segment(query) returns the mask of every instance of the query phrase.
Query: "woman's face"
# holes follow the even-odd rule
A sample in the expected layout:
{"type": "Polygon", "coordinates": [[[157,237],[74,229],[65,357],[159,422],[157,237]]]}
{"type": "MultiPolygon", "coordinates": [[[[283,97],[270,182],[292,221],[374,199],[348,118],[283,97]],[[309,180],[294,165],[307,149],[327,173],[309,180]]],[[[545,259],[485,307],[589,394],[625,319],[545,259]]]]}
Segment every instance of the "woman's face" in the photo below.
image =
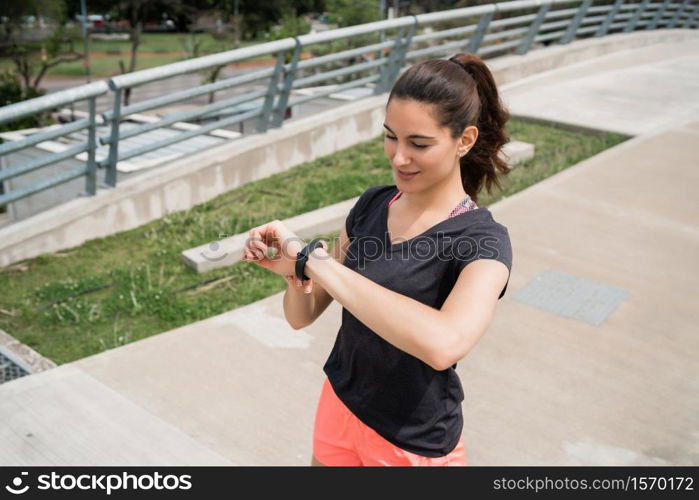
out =
{"type": "Polygon", "coordinates": [[[458,152],[468,151],[477,137],[477,127],[467,127],[463,137],[455,139],[451,137],[449,128],[440,126],[431,113],[433,106],[410,99],[393,98],[388,104],[384,126],[384,150],[391,164],[398,189],[404,192],[421,191],[433,185],[444,181],[456,175],[460,179],[458,152]]]}

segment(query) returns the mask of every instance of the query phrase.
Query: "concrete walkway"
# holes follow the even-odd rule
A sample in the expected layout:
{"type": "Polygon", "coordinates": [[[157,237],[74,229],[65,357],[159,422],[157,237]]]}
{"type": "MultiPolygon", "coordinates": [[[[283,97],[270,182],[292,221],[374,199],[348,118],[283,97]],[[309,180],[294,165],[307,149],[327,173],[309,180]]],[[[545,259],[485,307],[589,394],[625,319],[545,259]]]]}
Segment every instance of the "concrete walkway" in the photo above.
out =
{"type": "MultiPolygon", "coordinates": [[[[694,192],[699,180],[699,121],[688,122],[688,113],[697,119],[699,47],[667,44],[632,51],[613,61],[608,57],[539,77],[536,83],[503,87],[506,103],[515,112],[640,135],[490,207],[496,219],[508,227],[515,254],[508,294],[500,302],[490,330],[458,367],[466,395],[464,403],[466,446],[471,465],[699,465],[699,388],[696,292],[699,273],[699,202],[694,192]],[[551,307],[544,299],[552,293],[571,299],[577,316],[561,306],[551,307]],[[591,309],[601,321],[585,321],[591,309]],[[551,285],[552,274],[564,280],[551,285]]],[[[340,324],[341,306],[335,301],[318,321],[303,331],[292,331],[283,318],[281,293],[246,307],[0,386],[0,464],[27,465],[108,464],[167,464],[305,465],[310,461],[313,418],[323,376],[322,368],[340,324]]]]}

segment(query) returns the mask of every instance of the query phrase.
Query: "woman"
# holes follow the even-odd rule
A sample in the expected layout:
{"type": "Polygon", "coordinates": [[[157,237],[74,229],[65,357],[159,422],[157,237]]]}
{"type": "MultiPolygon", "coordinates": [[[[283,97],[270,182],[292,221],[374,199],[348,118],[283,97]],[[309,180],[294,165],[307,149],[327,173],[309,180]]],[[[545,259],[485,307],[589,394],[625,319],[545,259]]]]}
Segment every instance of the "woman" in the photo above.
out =
{"type": "Polygon", "coordinates": [[[489,190],[508,169],[498,152],[508,139],[504,127],[509,115],[500,102],[493,76],[479,56],[461,53],[447,60],[432,59],[408,68],[393,85],[386,108],[384,149],[392,167],[396,185],[368,187],[351,210],[330,257],[326,243],[309,247],[277,220],[251,230],[242,257],[287,278],[289,285],[284,297],[285,318],[296,330],[313,323],[334,299],[343,305],[342,324],[324,370],[326,375],[315,416],[312,465],[466,465],[461,404],[464,394],[455,368],[489,326],[498,300],[505,294],[513,257],[507,228],[494,221],[490,211],[476,206],[478,193],[484,185],[489,190]],[[278,250],[273,257],[266,255],[269,245],[278,250]]]}

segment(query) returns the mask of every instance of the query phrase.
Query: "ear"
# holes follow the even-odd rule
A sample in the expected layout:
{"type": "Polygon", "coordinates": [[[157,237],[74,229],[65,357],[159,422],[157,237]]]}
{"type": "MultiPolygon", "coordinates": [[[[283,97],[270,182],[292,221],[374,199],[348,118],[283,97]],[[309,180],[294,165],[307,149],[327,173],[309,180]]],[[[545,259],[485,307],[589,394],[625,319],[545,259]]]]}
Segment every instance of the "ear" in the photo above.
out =
{"type": "Polygon", "coordinates": [[[464,130],[459,140],[458,149],[459,152],[467,153],[471,149],[475,143],[478,137],[478,131],[477,127],[473,126],[467,126],[464,130]]]}

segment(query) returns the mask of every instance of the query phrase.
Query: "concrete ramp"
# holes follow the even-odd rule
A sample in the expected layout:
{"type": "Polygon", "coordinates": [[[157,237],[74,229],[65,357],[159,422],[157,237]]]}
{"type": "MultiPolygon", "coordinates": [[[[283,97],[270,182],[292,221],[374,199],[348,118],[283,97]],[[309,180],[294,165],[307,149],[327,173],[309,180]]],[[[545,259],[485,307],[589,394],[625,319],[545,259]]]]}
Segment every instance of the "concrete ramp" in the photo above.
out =
{"type": "Polygon", "coordinates": [[[539,73],[503,86],[509,108],[514,114],[635,136],[691,120],[699,116],[699,38],[692,40],[661,43],[611,53],[551,71],[539,73]]]}

